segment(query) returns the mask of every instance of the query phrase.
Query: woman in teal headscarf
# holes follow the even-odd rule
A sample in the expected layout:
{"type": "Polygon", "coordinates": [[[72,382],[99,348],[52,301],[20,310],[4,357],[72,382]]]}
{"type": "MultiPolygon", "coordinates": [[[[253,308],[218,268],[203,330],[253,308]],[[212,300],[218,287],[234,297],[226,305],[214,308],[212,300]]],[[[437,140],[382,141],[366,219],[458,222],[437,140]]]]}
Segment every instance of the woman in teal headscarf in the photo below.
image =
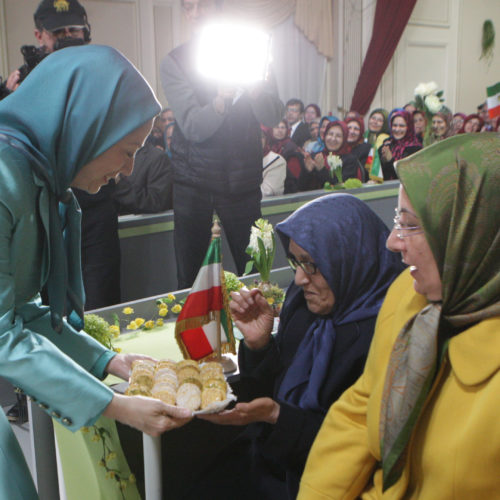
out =
{"type": "MultiPolygon", "coordinates": [[[[188,414],[182,411],[171,414],[168,406],[157,400],[129,398],[115,394],[98,380],[110,373],[127,379],[132,361],[141,356],[117,354],[105,348],[82,331],[84,298],[80,267],[79,208],[69,187],[74,186],[93,194],[118,173],[130,175],[135,152],[142,144],[160,107],[148,85],[134,67],[118,52],[107,46],[69,47],[50,55],[34,69],[20,87],[0,104],[0,375],[25,392],[54,418],[72,431],[91,424],[102,414],[154,435],[185,422],[188,414]],[[41,305],[39,292],[46,284],[50,306],[41,305]]],[[[0,411],[0,498],[26,500],[36,499],[37,495],[22,453],[4,414],[0,411]]]]}
{"type": "Polygon", "coordinates": [[[378,316],[376,330],[364,372],[360,378],[331,408],[311,450],[303,477],[299,499],[350,498],[374,499],[465,500],[473,498],[497,498],[500,490],[500,434],[498,430],[498,397],[500,389],[500,236],[498,223],[500,175],[499,161],[500,135],[495,133],[461,135],[443,140],[397,163],[398,176],[402,184],[393,229],[386,244],[390,249],[401,253],[404,262],[409,266],[391,286],[378,316]]]}

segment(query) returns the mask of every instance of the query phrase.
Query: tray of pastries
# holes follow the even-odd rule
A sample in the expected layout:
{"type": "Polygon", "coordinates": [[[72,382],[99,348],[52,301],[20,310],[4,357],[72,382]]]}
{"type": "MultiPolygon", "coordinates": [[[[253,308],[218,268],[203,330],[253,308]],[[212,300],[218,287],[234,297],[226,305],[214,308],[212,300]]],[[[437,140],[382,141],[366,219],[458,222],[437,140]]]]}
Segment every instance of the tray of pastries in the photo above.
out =
{"type": "Polygon", "coordinates": [[[124,393],[129,396],[146,396],[159,399],[168,404],[190,409],[195,414],[213,413],[220,412],[236,399],[225,379],[222,366],[219,362],[199,362],[188,359],[177,362],[169,359],[164,359],[159,361],[147,360],[134,360],[128,387],[124,393]]]}

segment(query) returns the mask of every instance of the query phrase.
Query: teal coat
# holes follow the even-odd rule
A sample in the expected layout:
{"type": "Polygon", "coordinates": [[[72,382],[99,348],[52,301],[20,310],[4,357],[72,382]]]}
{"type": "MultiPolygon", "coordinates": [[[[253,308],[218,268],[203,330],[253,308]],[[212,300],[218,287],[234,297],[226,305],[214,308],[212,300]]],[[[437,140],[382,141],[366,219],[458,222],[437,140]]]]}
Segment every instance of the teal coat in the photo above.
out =
{"type": "MultiPolygon", "coordinates": [[[[47,278],[49,266],[48,237],[48,189],[32,172],[29,163],[23,155],[0,142],[0,375],[21,389],[46,409],[47,413],[73,431],[93,423],[111,401],[112,391],[97,379],[104,377],[104,369],[114,353],[83,332],[78,332],[64,321],[63,333],[59,334],[52,329],[49,308],[41,305],[38,292],[47,278]]],[[[0,411],[0,498],[25,500],[37,497],[32,484],[26,480],[26,465],[16,439],[4,414],[0,411]]]]}
{"type": "MultiPolygon", "coordinates": [[[[34,69],[18,89],[0,103],[0,375],[22,390],[51,416],[72,431],[94,423],[112,399],[112,391],[98,380],[104,377],[104,370],[114,353],[71,325],[82,324],[83,287],[81,279],[79,227],[81,214],[73,197],[67,190],[79,170],[158,113],[160,107],[148,85],[134,67],[120,54],[110,47],[88,46],[66,48],[51,54],[34,69]],[[48,289],[50,307],[41,306],[39,292],[45,284],[48,289]],[[71,312],[70,324],[61,318],[64,311],[71,312]]],[[[0,411],[0,500],[34,500],[38,497],[22,453],[4,414],[0,411]]]]}

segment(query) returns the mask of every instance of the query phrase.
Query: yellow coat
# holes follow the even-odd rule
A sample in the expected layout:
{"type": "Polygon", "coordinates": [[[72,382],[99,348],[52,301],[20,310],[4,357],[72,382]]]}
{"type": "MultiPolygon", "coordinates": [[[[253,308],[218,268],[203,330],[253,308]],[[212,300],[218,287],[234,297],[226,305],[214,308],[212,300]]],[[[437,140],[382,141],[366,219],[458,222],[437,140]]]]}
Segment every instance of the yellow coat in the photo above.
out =
{"type": "Polygon", "coordinates": [[[358,380],[330,409],[311,449],[301,482],[298,500],[353,499],[398,499],[443,500],[500,499],[500,317],[489,318],[450,339],[448,354],[443,362],[409,444],[409,457],[401,479],[382,495],[382,471],[380,467],[379,419],[382,393],[388,361],[395,338],[406,321],[425,306],[426,299],[414,291],[412,278],[406,270],[393,284],[380,311],[374,337],[364,372],[358,380]]]}

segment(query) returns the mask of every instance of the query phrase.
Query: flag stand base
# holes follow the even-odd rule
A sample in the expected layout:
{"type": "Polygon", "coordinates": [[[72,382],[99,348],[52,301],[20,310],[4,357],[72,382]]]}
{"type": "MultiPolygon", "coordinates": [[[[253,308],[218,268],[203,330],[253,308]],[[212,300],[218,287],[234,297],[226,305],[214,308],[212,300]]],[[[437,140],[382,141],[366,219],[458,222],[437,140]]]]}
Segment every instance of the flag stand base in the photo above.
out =
{"type": "Polygon", "coordinates": [[[220,360],[216,360],[222,365],[223,369],[223,372],[226,374],[235,372],[237,370],[237,366],[233,360],[228,356],[223,355],[220,360]]]}

